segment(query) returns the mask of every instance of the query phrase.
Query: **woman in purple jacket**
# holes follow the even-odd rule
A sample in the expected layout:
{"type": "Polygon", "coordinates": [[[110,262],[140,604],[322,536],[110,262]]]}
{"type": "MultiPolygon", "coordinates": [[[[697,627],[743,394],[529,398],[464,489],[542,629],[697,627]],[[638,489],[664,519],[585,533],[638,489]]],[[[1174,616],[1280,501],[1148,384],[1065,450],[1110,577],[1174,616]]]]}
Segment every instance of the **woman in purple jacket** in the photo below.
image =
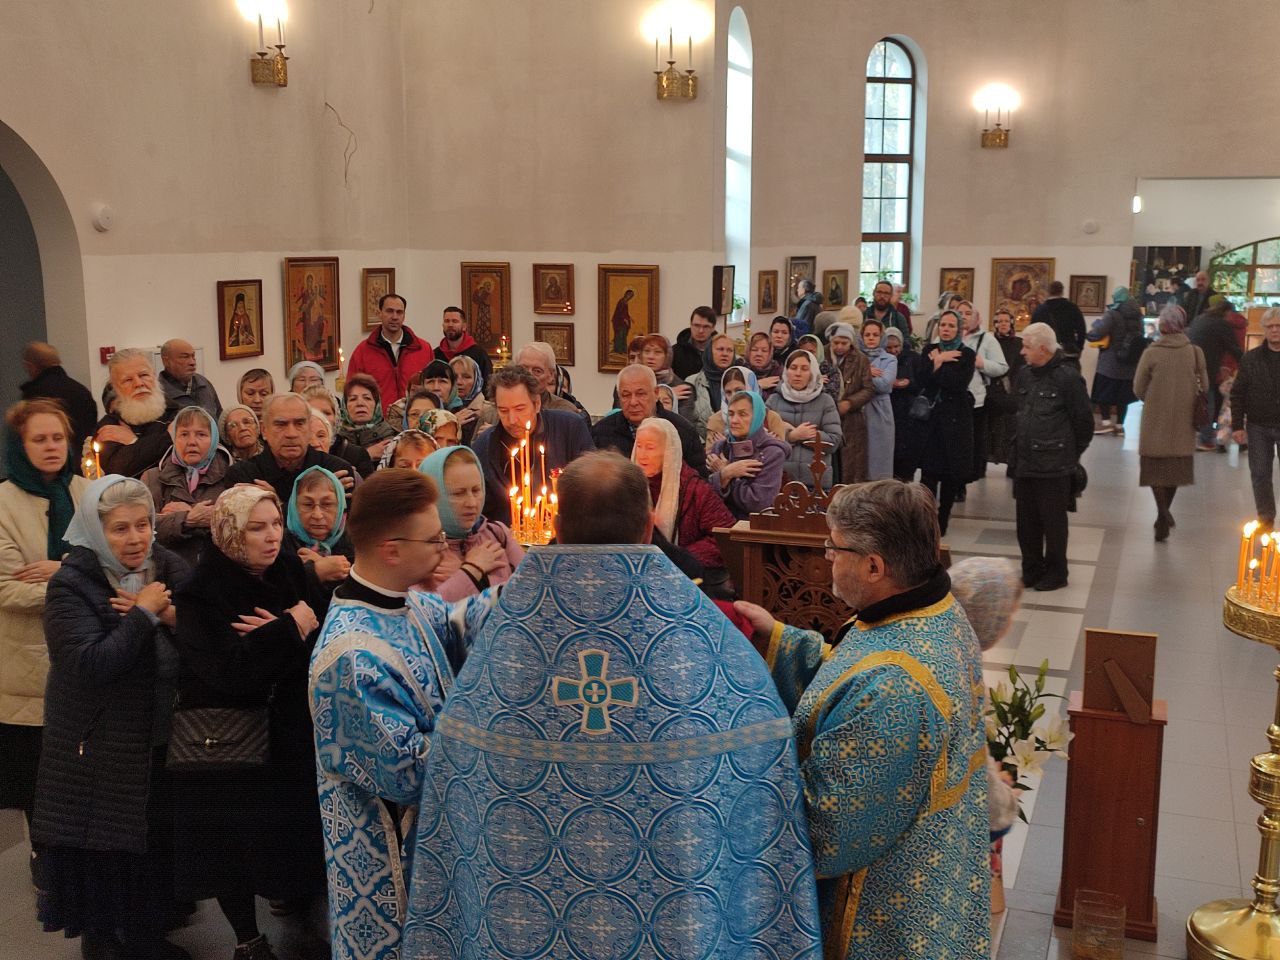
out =
{"type": "Polygon", "coordinates": [[[753,513],[771,506],[782,485],[784,462],[790,453],[790,446],[770,434],[764,427],[766,408],[758,393],[744,390],[736,393],[728,405],[727,436],[715,445],[707,458],[710,485],[723,499],[736,518],[745,519],[753,513]]]}

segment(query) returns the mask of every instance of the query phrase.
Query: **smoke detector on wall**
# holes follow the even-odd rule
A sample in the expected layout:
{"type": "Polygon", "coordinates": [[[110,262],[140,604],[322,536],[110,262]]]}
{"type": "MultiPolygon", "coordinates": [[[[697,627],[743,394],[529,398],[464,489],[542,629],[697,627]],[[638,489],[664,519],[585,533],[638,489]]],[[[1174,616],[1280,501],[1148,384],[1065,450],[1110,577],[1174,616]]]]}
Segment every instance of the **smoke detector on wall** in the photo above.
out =
{"type": "Polygon", "coordinates": [[[105,233],[111,229],[114,223],[114,212],[111,207],[103,203],[95,203],[91,208],[93,226],[97,231],[105,233]]]}
{"type": "Polygon", "coordinates": [[[1100,228],[1100,225],[1096,219],[1088,219],[1083,222],[1081,230],[1082,229],[1083,233],[1092,235],[1098,232],[1100,228]]]}

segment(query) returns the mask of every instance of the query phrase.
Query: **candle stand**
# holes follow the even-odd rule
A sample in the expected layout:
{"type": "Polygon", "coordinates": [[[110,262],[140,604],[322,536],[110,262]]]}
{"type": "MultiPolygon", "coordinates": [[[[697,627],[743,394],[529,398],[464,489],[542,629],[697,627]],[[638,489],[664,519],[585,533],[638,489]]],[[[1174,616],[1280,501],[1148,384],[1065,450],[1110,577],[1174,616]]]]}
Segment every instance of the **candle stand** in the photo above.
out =
{"type": "MultiPolygon", "coordinates": [[[[1276,905],[1280,889],[1280,696],[1278,692],[1275,717],[1266,732],[1271,751],[1253,757],[1250,764],[1249,794],[1264,807],[1257,824],[1262,838],[1257,871],[1253,879],[1254,899],[1225,899],[1203,904],[1187,921],[1186,942],[1189,960],[1266,960],[1280,956],[1280,906],[1276,905]]],[[[1233,585],[1226,593],[1223,611],[1224,625],[1237,635],[1280,649],[1280,612],[1272,595],[1262,594],[1262,600],[1247,580],[1244,589],[1233,585]]],[[[1280,682],[1280,666],[1273,674],[1280,682]]]]}

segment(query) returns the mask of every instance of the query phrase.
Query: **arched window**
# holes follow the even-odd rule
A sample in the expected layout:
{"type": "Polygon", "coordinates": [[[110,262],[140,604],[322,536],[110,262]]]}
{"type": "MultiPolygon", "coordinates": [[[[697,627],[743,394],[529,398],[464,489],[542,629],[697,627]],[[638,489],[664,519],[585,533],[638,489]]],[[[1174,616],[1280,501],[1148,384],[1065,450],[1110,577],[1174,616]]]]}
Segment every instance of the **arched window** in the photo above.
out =
{"type": "Polygon", "coordinates": [[[916,141],[916,72],[911,55],[903,44],[887,37],[874,45],[867,62],[864,120],[864,154],[861,229],[860,291],[869,298],[875,283],[881,278],[906,285],[910,270],[913,212],[913,152],[916,141]]]}
{"type": "Polygon", "coordinates": [[[735,7],[730,15],[727,37],[726,102],[725,237],[727,261],[735,265],[734,294],[746,302],[750,287],[751,197],[752,109],[752,44],[746,15],[741,7],[735,7]]]}
{"type": "Polygon", "coordinates": [[[1208,270],[1212,288],[1232,299],[1237,309],[1242,309],[1246,306],[1271,306],[1280,304],[1280,237],[1271,237],[1228,250],[1213,256],[1208,270]]]}

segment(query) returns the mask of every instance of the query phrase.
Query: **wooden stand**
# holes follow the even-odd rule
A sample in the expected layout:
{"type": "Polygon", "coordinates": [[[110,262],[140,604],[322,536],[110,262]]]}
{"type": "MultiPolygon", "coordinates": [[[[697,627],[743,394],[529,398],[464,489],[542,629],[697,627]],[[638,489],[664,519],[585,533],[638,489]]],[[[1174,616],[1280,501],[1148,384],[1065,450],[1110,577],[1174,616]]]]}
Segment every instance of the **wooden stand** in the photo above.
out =
{"type": "Polygon", "coordinates": [[[1150,670],[1144,666],[1147,657],[1154,661],[1154,636],[1089,630],[1086,637],[1086,685],[1108,684],[1110,691],[1075,691],[1070,694],[1068,715],[1074,738],[1070,747],[1061,881],[1054,917],[1055,925],[1072,926],[1075,894],[1081,888],[1116,894],[1126,901],[1126,936],[1149,941],[1157,939],[1157,905],[1154,893],[1161,761],[1164,728],[1168,720],[1165,701],[1150,701],[1150,670]],[[1084,704],[1110,700],[1113,695],[1126,709],[1100,709],[1084,704]]]}

